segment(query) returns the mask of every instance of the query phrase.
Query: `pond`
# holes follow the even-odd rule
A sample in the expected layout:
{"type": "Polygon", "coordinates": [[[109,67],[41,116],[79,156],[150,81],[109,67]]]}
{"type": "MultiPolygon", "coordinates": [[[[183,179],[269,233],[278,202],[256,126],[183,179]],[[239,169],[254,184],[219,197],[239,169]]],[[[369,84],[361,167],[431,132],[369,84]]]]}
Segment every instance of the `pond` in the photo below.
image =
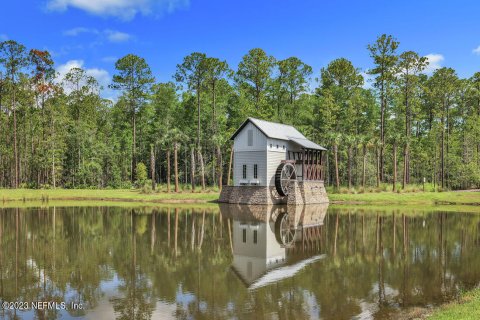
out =
{"type": "Polygon", "coordinates": [[[460,292],[480,285],[480,215],[401,208],[380,209],[364,207],[349,208],[321,206],[296,207],[238,206],[223,205],[219,207],[192,208],[186,207],[144,208],[98,207],[0,208],[0,301],[5,302],[24,302],[18,309],[0,310],[0,319],[24,318],[144,319],[223,319],[230,318],[317,319],[391,319],[413,308],[431,307],[455,298],[460,292]]]}

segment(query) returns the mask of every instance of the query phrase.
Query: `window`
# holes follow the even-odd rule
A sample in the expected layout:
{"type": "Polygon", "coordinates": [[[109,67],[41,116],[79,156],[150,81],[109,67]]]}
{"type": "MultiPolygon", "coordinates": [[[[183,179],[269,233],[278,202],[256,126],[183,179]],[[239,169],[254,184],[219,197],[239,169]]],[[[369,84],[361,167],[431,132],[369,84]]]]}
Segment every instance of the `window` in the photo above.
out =
{"type": "Polygon", "coordinates": [[[247,166],[245,163],[243,166],[243,179],[246,179],[247,177],[247,166]]]}
{"type": "Polygon", "coordinates": [[[254,179],[257,179],[258,177],[258,165],[256,164],[254,164],[254,179]]]}
{"type": "Polygon", "coordinates": [[[274,147],[273,146],[273,144],[270,144],[270,148],[274,147]]]}
{"type": "Polygon", "coordinates": [[[279,147],[279,145],[276,145],[277,150],[279,147]]]}
{"type": "Polygon", "coordinates": [[[249,130],[247,131],[248,137],[248,146],[253,146],[253,130],[249,130]]]}
{"type": "Polygon", "coordinates": [[[241,230],[243,231],[243,243],[246,243],[246,229],[241,230]]]}
{"type": "Polygon", "coordinates": [[[283,149],[285,150],[285,145],[283,145],[283,149]]]}
{"type": "Polygon", "coordinates": [[[257,244],[257,230],[254,230],[253,233],[253,243],[256,244],[257,244]]]}

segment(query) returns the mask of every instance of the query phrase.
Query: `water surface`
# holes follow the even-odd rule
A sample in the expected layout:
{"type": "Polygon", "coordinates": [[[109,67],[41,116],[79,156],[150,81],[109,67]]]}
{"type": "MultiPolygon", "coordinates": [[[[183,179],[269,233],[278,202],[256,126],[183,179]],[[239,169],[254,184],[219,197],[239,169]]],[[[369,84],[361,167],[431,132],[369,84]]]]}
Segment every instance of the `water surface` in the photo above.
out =
{"type": "Polygon", "coordinates": [[[165,208],[67,207],[0,209],[0,301],[45,301],[81,305],[83,309],[0,310],[0,319],[30,318],[69,319],[76,318],[99,319],[231,319],[271,318],[276,319],[310,318],[335,319],[390,319],[412,308],[434,306],[454,298],[462,291],[480,285],[480,214],[413,211],[409,209],[346,209],[323,206],[296,207],[232,206],[228,205],[206,209],[165,208]]]}

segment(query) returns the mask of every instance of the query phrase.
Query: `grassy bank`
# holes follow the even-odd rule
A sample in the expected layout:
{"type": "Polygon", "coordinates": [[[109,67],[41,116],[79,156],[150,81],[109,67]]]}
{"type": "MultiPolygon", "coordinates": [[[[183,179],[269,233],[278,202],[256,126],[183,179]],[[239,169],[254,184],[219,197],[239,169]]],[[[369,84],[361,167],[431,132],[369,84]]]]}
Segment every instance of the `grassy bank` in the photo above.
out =
{"type": "Polygon", "coordinates": [[[90,189],[49,189],[45,190],[29,189],[0,189],[0,200],[4,203],[13,201],[17,202],[36,201],[43,201],[41,202],[61,200],[63,201],[70,200],[107,201],[108,202],[140,202],[163,203],[204,203],[213,201],[218,199],[218,192],[208,190],[205,192],[182,192],[178,193],[170,192],[171,193],[164,192],[144,194],[138,190],[130,189],[104,189],[100,190],[90,189]]]}
{"type": "MultiPolygon", "coordinates": [[[[163,190],[160,192],[146,194],[142,193],[137,189],[104,189],[100,190],[88,189],[0,189],[0,202],[6,203],[11,202],[42,201],[40,202],[52,201],[79,200],[115,202],[174,203],[204,203],[216,201],[219,195],[217,190],[213,189],[209,189],[204,192],[196,192],[184,191],[177,193],[172,192],[168,193],[163,190]]],[[[461,206],[470,205],[480,206],[480,192],[419,192],[395,193],[386,191],[366,193],[334,193],[330,189],[328,193],[331,203],[338,204],[398,205],[420,205],[424,206],[443,205],[454,205],[461,206]]]]}
{"type": "Polygon", "coordinates": [[[348,203],[352,204],[356,203],[375,204],[405,204],[428,205],[476,205],[480,206],[480,192],[450,192],[422,192],[400,193],[389,192],[367,193],[359,193],[355,194],[351,193],[329,193],[329,199],[335,203],[348,203]]]}
{"type": "Polygon", "coordinates": [[[463,294],[457,301],[451,302],[441,307],[434,312],[428,319],[434,320],[438,320],[475,319],[480,319],[480,288],[463,294]]]}

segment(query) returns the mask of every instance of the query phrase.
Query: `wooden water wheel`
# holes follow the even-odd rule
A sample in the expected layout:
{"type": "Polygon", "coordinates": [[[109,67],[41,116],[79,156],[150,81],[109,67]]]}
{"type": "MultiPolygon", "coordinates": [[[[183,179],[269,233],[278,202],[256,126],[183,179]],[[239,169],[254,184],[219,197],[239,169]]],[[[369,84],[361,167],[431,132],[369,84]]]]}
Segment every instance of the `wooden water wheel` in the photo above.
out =
{"type": "Polygon", "coordinates": [[[288,196],[288,187],[292,182],[296,180],[296,171],[295,167],[292,163],[286,162],[282,162],[277,168],[275,176],[275,186],[277,191],[280,196],[288,196]]]}

